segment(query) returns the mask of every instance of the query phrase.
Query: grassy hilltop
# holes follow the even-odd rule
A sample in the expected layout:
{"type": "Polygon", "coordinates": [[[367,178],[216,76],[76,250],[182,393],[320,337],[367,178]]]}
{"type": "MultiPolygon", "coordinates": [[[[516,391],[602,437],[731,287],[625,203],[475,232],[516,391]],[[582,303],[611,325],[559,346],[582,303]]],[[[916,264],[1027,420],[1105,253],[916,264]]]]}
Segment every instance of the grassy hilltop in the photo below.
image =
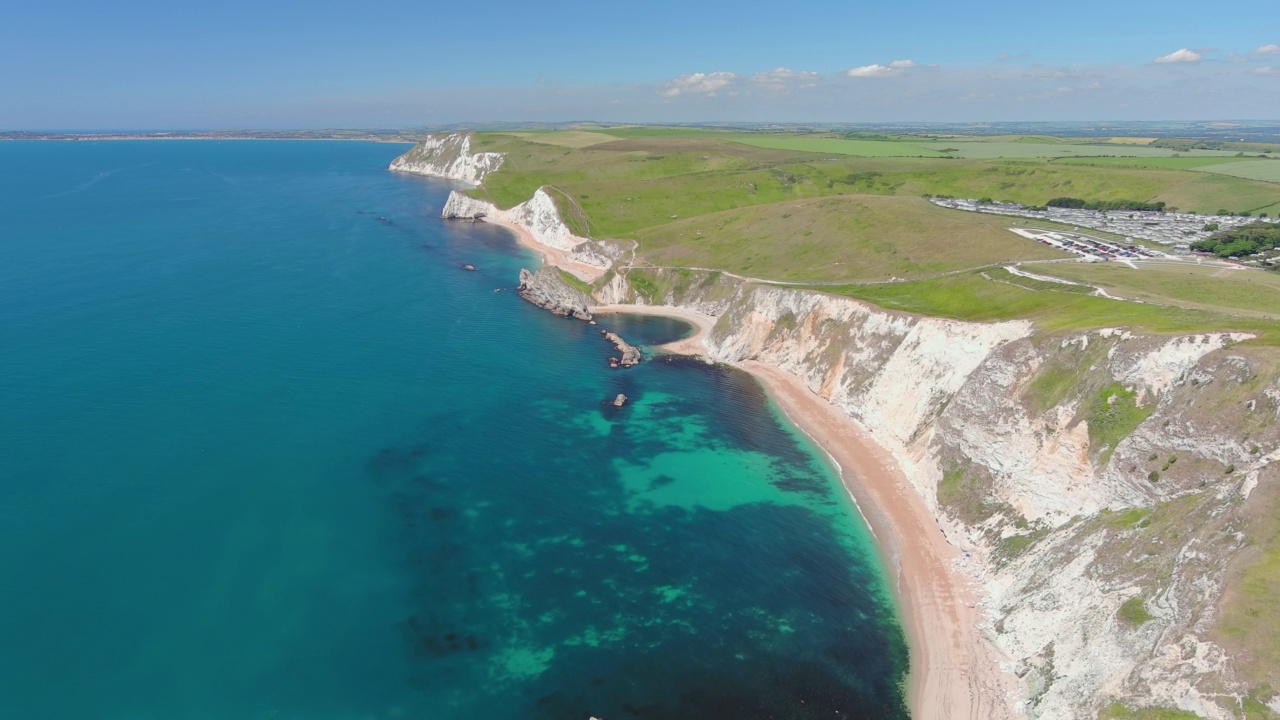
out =
{"type": "Polygon", "coordinates": [[[506,153],[507,163],[471,193],[507,208],[529,198],[539,187],[547,186],[567,223],[577,234],[636,242],[638,251],[629,271],[642,279],[647,266],[719,269],[763,281],[811,285],[817,290],[856,297],[889,308],[967,320],[1032,319],[1050,330],[1122,325],[1157,333],[1231,328],[1259,334],[1261,343],[1280,343],[1280,284],[1262,271],[1209,272],[1192,266],[1136,270],[1123,266],[1044,263],[1072,257],[1009,232],[1010,227],[1053,228],[1047,222],[942,209],[921,197],[928,194],[1039,204],[1061,195],[1099,201],[1160,202],[1183,211],[1280,215],[1280,149],[1257,144],[1218,150],[1153,138],[770,133],[688,128],[626,127],[477,134],[474,149],[506,153]],[[1029,263],[1036,273],[1101,287],[1111,294],[1144,302],[1128,303],[1088,295],[1089,288],[1023,278],[1001,269],[1007,263],[1029,263]]]}

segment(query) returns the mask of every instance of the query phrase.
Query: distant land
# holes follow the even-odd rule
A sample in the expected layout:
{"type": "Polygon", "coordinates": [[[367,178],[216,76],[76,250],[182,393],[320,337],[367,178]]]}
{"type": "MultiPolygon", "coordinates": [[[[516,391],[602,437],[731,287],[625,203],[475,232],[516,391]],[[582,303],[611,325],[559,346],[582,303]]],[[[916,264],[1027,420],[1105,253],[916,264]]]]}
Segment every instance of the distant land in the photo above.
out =
{"type": "MultiPolygon", "coordinates": [[[[1217,121],[1141,121],[938,123],[928,122],[868,123],[752,123],[730,122],[678,123],[660,126],[674,129],[771,133],[833,133],[907,135],[925,137],[1023,135],[1038,135],[1081,138],[1106,136],[1197,140],[1206,143],[1280,143],[1280,120],[1221,120],[1217,121]]],[[[0,140],[119,140],[164,139],[360,140],[394,142],[420,141],[430,133],[461,130],[486,131],[599,129],[636,127],[628,123],[574,121],[559,123],[466,123],[394,129],[295,129],[147,130],[22,130],[0,131],[0,140]]]]}

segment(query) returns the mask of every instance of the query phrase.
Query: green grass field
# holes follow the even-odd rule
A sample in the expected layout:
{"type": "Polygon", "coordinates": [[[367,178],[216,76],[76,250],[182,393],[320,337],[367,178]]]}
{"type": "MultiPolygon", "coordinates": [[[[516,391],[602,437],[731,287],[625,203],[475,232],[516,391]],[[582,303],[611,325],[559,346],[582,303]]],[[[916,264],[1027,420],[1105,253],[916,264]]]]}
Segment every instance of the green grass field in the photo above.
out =
{"type": "Polygon", "coordinates": [[[509,135],[534,143],[541,143],[571,148],[581,148],[593,145],[616,140],[614,136],[598,132],[576,131],[554,131],[550,132],[514,132],[509,135]]]}
{"type": "Polygon", "coordinates": [[[737,142],[756,147],[816,153],[865,157],[946,157],[946,153],[930,150],[917,143],[909,142],[798,136],[747,136],[732,138],[737,142]]]}
{"type": "Polygon", "coordinates": [[[1110,300],[1067,290],[1029,288],[1001,281],[989,271],[973,271],[943,277],[898,283],[831,286],[813,286],[813,290],[857,298],[885,308],[927,315],[979,322],[1028,319],[1048,331],[1076,331],[1104,327],[1123,327],[1155,334],[1193,333],[1215,330],[1248,332],[1259,336],[1252,344],[1280,345],[1280,324],[1257,318],[1193,309],[1110,300]]]}
{"type": "MultiPolygon", "coordinates": [[[[576,199],[590,218],[593,233],[603,237],[620,237],[671,220],[671,214],[684,217],[759,204],[846,194],[897,195],[943,194],[964,197],[984,197],[1035,204],[1062,195],[1104,200],[1161,200],[1180,209],[1211,213],[1221,208],[1235,212],[1250,211],[1280,203],[1280,189],[1273,183],[1173,169],[1075,166],[1038,160],[994,161],[923,158],[828,156],[777,148],[764,148],[715,137],[713,132],[694,138],[682,129],[676,136],[646,135],[587,145],[579,149],[546,143],[556,133],[530,133],[539,143],[499,132],[477,135],[477,148],[507,153],[508,162],[476,192],[507,208],[528,198],[538,187],[551,183],[576,199]]],[[[565,133],[563,142],[593,140],[606,133],[565,133]]],[[[823,142],[853,142],[905,147],[904,143],[815,138],[823,142]]]]}
{"type": "Polygon", "coordinates": [[[815,281],[879,280],[918,277],[1012,260],[1061,258],[1067,255],[1009,233],[1011,218],[950,211],[914,197],[888,197],[868,195],[828,197],[749,207],[701,215],[642,230],[636,236],[645,259],[660,265],[712,267],[749,276],[774,280],[815,281]]]}
{"type": "MultiPolygon", "coordinates": [[[[1079,157],[1096,156],[1170,157],[1177,151],[1159,147],[1107,144],[1078,144],[1022,142],[983,142],[964,141],[944,143],[921,143],[922,147],[938,151],[955,148],[954,156],[972,159],[1079,157]]],[[[1236,153],[1230,151],[1190,150],[1182,154],[1209,157],[1230,157],[1236,153]]]]}
{"type": "Polygon", "coordinates": [[[1082,157],[1064,158],[1053,161],[1057,165],[1083,165],[1099,167],[1122,167],[1173,170],[1200,169],[1209,166],[1232,164],[1241,162],[1250,163],[1258,163],[1265,162],[1252,157],[1226,158],[1216,157],[1082,157]]]}
{"type": "MultiPolygon", "coordinates": [[[[1172,149],[1129,144],[1071,142],[1053,138],[1021,137],[1004,141],[994,138],[935,141],[905,138],[890,141],[811,136],[765,135],[728,135],[727,139],[757,147],[860,157],[953,157],[969,159],[1038,159],[1121,155],[1134,158],[1170,158],[1179,152],[1172,149]]],[[[1209,158],[1226,158],[1235,155],[1234,151],[1202,150],[1185,150],[1182,155],[1209,158]]]]}
{"type": "Polygon", "coordinates": [[[1256,160],[1248,162],[1236,162],[1201,166],[1194,168],[1198,171],[1214,173],[1249,179],[1276,183],[1280,183],[1280,159],[1275,160],[1256,160]]]}
{"type": "Polygon", "coordinates": [[[1171,263],[1141,263],[1137,270],[1120,263],[1083,263],[1039,264],[1025,268],[1035,273],[1100,286],[1113,295],[1156,303],[1262,319],[1280,320],[1280,273],[1251,269],[1230,270],[1218,267],[1197,265],[1193,262],[1171,263]]]}
{"type": "MultiPolygon", "coordinates": [[[[1258,333],[1269,343],[1280,335],[1266,318],[1280,315],[1270,295],[1257,295],[1258,288],[1195,276],[1162,279],[1161,270],[1134,281],[1119,267],[1035,265],[1063,273],[1098,273],[1090,278],[1120,294],[1173,306],[1119,302],[1084,295],[1077,289],[1014,277],[997,266],[1004,262],[1053,258],[1054,252],[1007,232],[1006,227],[1028,221],[940,209],[920,199],[921,194],[983,197],[1037,204],[1062,195],[1098,200],[1160,200],[1185,210],[1242,212],[1280,205],[1280,186],[1274,183],[1190,170],[1201,158],[1140,158],[1142,167],[1111,158],[1051,161],[843,155],[812,152],[816,147],[875,148],[859,152],[902,152],[916,142],[766,135],[680,128],[612,128],[606,130],[478,134],[476,148],[507,153],[507,163],[471,193],[510,208],[546,185],[575,230],[599,238],[635,239],[640,243],[641,261],[659,265],[709,267],[776,281],[829,284],[818,287],[896,309],[970,320],[1031,319],[1052,330],[1120,326],[1165,333],[1230,328],[1258,333]],[[892,284],[864,284],[892,278],[911,280],[892,284]],[[985,271],[938,276],[988,265],[985,271]]],[[[1011,145],[1035,153],[1044,147],[1096,150],[1116,148],[1025,136],[989,142],[946,140],[935,145],[985,146],[994,154],[1011,145]]]]}

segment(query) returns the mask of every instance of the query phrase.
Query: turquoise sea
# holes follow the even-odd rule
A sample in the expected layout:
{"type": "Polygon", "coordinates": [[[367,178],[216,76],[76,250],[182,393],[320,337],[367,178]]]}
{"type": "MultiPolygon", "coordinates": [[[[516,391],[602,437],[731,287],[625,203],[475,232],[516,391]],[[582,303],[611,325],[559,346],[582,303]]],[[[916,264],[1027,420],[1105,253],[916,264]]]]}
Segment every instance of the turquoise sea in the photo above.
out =
{"type": "MultiPolygon", "coordinates": [[[[738,371],[685,359],[654,359],[630,370],[610,371],[600,329],[550,316],[510,292],[519,268],[536,262],[501,229],[437,219],[450,184],[385,172],[404,146],[345,142],[172,142],[0,142],[0,718],[76,720],[452,718],[530,719],[906,718],[901,691],[907,652],[873,544],[848,498],[813,446],[784,422],[753,379],[738,371]],[[620,391],[633,398],[621,411],[602,404],[620,391]]],[[[688,330],[677,322],[633,317],[604,322],[634,341],[653,344],[688,330]]]]}

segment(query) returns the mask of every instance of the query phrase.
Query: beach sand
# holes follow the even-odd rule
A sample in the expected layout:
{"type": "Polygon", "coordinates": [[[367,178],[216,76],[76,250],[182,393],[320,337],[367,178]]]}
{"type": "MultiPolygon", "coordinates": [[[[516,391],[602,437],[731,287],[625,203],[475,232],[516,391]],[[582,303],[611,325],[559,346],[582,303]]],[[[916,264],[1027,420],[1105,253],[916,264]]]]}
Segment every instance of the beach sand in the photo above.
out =
{"type": "Polygon", "coordinates": [[[580,262],[570,258],[569,252],[540,243],[533,236],[523,225],[499,219],[486,217],[483,222],[500,226],[509,230],[514,234],[521,245],[540,254],[544,264],[553,265],[562,269],[587,282],[591,282],[598,278],[605,273],[606,269],[580,262]]]}
{"type": "Polygon", "coordinates": [[[716,322],[716,318],[682,308],[671,306],[621,305],[607,305],[588,308],[593,315],[605,315],[618,313],[667,317],[684,321],[695,327],[695,332],[688,337],[659,346],[659,349],[673,354],[703,356],[707,354],[705,339],[710,333],[716,322]]]}
{"type": "MultiPolygon", "coordinates": [[[[799,377],[760,362],[748,361],[736,364],[757,378],[787,417],[827,453],[871,529],[891,580],[891,587],[901,614],[910,651],[907,704],[915,720],[1004,720],[1016,717],[1009,698],[1016,696],[1017,679],[1001,670],[998,650],[981,636],[977,592],[964,574],[953,566],[964,554],[947,541],[936,520],[888,450],[878,445],[869,433],[833,404],[809,390],[799,377]]],[[[671,317],[691,323],[697,330],[690,337],[659,347],[667,353],[707,356],[706,339],[717,321],[715,317],[673,306],[610,305],[590,308],[593,314],[628,313],[671,317]]],[[[564,252],[541,245],[522,226],[500,222],[516,234],[521,243],[543,254],[544,260],[579,274],[576,270],[559,263],[566,259],[564,252]]]]}
{"type": "Polygon", "coordinates": [[[914,717],[923,720],[997,720],[1013,717],[1008,696],[1017,688],[1013,677],[1000,669],[997,650],[984,640],[976,626],[983,620],[976,605],[978,597],[969,580],[952,565],[963,554],[947,542],[935,519],[889,452],[877,445],[867,433],[836,407],[809,390],[798,377],[761,363],[749,361],[740,366],[758,378],[785,414],[832,457],[845,484],[872,530],[889,572],[910,648],[911,665],[908,683],[908,703],[914,717]]]}

